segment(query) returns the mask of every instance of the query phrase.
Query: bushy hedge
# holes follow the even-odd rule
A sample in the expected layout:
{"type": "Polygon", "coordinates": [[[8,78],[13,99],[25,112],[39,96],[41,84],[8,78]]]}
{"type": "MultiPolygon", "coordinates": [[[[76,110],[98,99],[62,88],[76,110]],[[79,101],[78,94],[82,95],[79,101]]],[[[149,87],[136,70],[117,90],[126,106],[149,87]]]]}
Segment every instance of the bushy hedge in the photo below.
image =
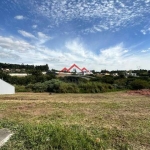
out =
{"type": "Polygon", "coordinates": [[[96,93],[105,92],[113,90],[113,86],[109,84],[98,82],[91,82],[91,81],[84,83],[86,82],[76,83],[67,83],[63,81],[61,81],[58,79],[54,79],[41,83],[39,82],[35,84],[31,84],[26,87],[28,89],[30,89],[35,92],[46,92],[63,93],[96,93]]]}
{"type": "Polygon", "coordinates": [[[62,83],[61,85],[60,83],[59,89],[59,93],[79,93],[80,91],[77,85],[78,84],[72,83],[62,83]]]}
{"type": "Polygon", "coordinates": [[[39,82],[34,84],[30,84],[26,86],[22,86],[16,85],[16,91],[19,92],[27,92],[31,91],[36,92],[42,92],[61,93],[96,93],[105,92],[122,90],[129,89],[137,90],[138,89],[145,89],[150,88],[150,82],[139,78],[119,78],[121,79],[116,79],[113,84],[110,84],[99,81],[88,80],[84,81],[82,80],[78,80],[78,82],[71,82],[65,81],[58,79],[53,79],[43,82],[39,82]]]}
{"type": "Polygon", "coordinates": [[[113,88],[110,84],[106,84],[99,82],[90,82],[86,83],[81,83],[79,84],[80,92],[85,93],[95,93],[106,92],[112,90],[113,88]]]}
{"type": "Polygon", "coordinates": [[[146,80],[137,79],[133,81],[130,83],[130,88],[135,90],[142,89],[150,88],[150,86],[149,82],[145,81],[146,80]]]}
{"type": "Polygon", "coordinates": [[[150,88],[150,81],[148,80],[147,79],[147,78],[142,79],[140,78],[130,77],[128,78],[118,79],[114,81],[114,82],[113,86],[117,89],[128,89],[135,90],[142,89],[146,89],[150,88]]]}
{"type": "Polygon", "coordinates": [[[41,83],[41,82],[36,83],[34,84],[30,84],[27,86],[25,87],[28,89],[30,89],[35,92],[59,92],[59,87],[62,82],[63,81],[61,81],[57,79],[51,79],[53,80],[46,81],[41,83]]]}

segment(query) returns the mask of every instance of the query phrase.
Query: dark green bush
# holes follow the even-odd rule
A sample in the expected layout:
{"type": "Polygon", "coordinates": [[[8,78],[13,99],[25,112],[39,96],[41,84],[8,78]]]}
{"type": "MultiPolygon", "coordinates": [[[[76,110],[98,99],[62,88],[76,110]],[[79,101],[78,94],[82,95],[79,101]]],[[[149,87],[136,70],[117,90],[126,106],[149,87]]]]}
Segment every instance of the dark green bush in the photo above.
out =
{"type": "Polygon", "coordinates": [[[79,89],[77,85],[78,84],[70,83],[62,83],[61,85],[60,83],[59,89],[59,93],[79,93],[79,89]]]}
{"type": "Polygon", "coordinates": [[[35,92],[46,92],[47,91],[47,87],[45,83],[39,83],[41,82],[37,83],[32,86],[32,90],[35,92]]]}
{"type": "Polygon", "coordinates": [[[102,82],[110,84],[113,84],[114,82],[114,77],[109,75],[107,76],[103,76],[102,78],[102,82]]]}
{"type": "Polygon", "coordinates": [[[130,83],[130,88],[135,90],[142,89],[150,88],[150,85],[147,81],[139,79],[136,79],[130,83]]]}
{"type": "Polygon", "coordinates": [[[127,79],[125,78],[122,78],[115,80],[113,86],[117,89],[126,89],[127,87],[127,79]]]}
{"type": "Polygon", "coordinates": [[[33,90],[31,91],[38,92],[46,92],[63,93],[97,93],[111,91],[115,89],[111,84],[103,83],[99,82],[95,82],[89,81],[77,83],[64,82],[58,79],[53,79],[42,83],[41,82],[34,84],[28,84],[30,85],[26,86],[26,89],[30,90],[31,89],[33,90]]]}
{"type": "Polygon", "coordinates": [[[54,79],[50,80],[43,83],[47,86],[47,92],[54,92],[58,93],[59,92],[59,88],[60,86],[63,82],[58,79],[54,79]]]}
{"type": "Polygon", "coordinates": [[[114,88],[109,84],[107,84],[99,82],[90,82],[86,83],[81,83],[79,84],[80,92],[83,93],[95,93],[106,92],[111,90],[114,88]]]}

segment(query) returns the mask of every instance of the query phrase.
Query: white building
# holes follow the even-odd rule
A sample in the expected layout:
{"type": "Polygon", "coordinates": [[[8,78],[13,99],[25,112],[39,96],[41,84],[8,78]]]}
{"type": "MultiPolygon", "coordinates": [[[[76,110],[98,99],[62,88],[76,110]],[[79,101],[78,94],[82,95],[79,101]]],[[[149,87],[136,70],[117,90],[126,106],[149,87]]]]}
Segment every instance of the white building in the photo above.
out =
{"type": "Polygon", "coordinates": [[[15,94],[15,87],[8,83],[0,79],[0,94],[15,94]]]}
{"type": "Polygon", "coordinates": [[[10,77],[11,76],[24,77],[28,75],[27,73],[9,73],[10,77]]]}

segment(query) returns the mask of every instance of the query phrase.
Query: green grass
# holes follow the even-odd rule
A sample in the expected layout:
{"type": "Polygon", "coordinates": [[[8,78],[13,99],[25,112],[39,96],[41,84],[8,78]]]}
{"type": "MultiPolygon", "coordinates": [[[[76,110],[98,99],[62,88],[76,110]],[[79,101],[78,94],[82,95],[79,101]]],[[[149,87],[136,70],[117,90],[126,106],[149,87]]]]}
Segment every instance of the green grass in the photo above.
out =
{"type": "Polygon", "coordinates": [[[60,123],[51,124],[47,123],[33,124],[29,123],[23,124],[19,124],[15,122],[11,122],[7,120],[2,120],[4,121],[0,123],[0,127],[7,128],[11,129],[15,134],[13,135],[11,139],[6,145],[1,148],[1,150],[19,150],[17,149],[24,150],[49,150],[47,149],[54,150],[84,150],[82,149],[89,150],[100,150],[107,149],[111,147],[114,147],[115,149],[126,150],[130,147],[127,141],[126,141],[124,133],[116,129],[111,130],[107,130],[103,128],[100,129],[90,128],[85,129],[84,127],[76,125],[64,125],[66,126],[58,124],[60,123]]]}

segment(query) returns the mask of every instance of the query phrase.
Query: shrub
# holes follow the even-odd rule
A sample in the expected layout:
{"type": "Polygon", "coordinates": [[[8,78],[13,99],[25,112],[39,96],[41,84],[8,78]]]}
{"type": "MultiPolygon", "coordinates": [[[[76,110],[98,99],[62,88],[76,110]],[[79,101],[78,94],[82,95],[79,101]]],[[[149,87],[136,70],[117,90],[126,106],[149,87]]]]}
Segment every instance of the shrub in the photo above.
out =
{"type": "Polygon", "coordinates": [[[77,85],[78,84],[70,83],[64,83],[60,84],[59,88],[59,92],[62,93],[79,93],[79,89],[77,85]]]}
{"type": "Polygon", "coordinates": [[[138,79],[136,79],[130,83],[131,90],[132,89],[136,90],[141,89],[145,89],[150,87],[150,84],[144,80],[138,79]]]}
{"type": "Polygon", "coordinates": [[[47,88],[46,84],[42,83],[38,82],[40,83],[37,83],[32,86],[32,90],[35,92],[46,92],[47,88]]]}
{"type": "Polygon", "coordinates": [[[90,82],[86,83],[81,83],[79,84],[80,92],[83,93],[95,93],[106,92],[111,90],[114,88],[109,84],[107,84],[99,82],[90,82]]]}
{"type": "Polygon", "coordinates": [[[29,90],[30,89],[32,89],[32,91],[37,92],[47,92],[64,93],[96,93],[105,92],[113,90],[113,86],[109,84],[105,83],[97,82],[93,82],[89,81],[77,83],[69,83],[68,81],[68,83],[61,81],[58,79],[54,79],[41,83],[40,82],[35,84],[31,84],[25,87],[29,90]]]}
{"type": "Polygon", "coordinates": [[[102,77],[102,82],[110,84],[113,84],[114,82],[114,77],[112,76],[108,76],[110,75],[102,77]]]}
{"type": "Polygon", "coordinates": [[[45,82],[44,83],[47,87],[47,92],[54,92],[58,93],[59,92],[59,88],[60,86],[63,82],[57,79],[53,79],[45,82]]]}
{"type": "Polygon", "coordinates": [[[113,86],[118,89],[126,89],[127,87],[127,79],[125,78],[122,78],[115,80],[113,86]]]}
{"type": "Polygon", "coordinates": [[[32,90],[28,88],[26,88],[26,87],[22,85],[23,86],[19,85],[21,86],[18,85],[15,85],[15,91],[18,92],[31,92],[32,90]]]}

